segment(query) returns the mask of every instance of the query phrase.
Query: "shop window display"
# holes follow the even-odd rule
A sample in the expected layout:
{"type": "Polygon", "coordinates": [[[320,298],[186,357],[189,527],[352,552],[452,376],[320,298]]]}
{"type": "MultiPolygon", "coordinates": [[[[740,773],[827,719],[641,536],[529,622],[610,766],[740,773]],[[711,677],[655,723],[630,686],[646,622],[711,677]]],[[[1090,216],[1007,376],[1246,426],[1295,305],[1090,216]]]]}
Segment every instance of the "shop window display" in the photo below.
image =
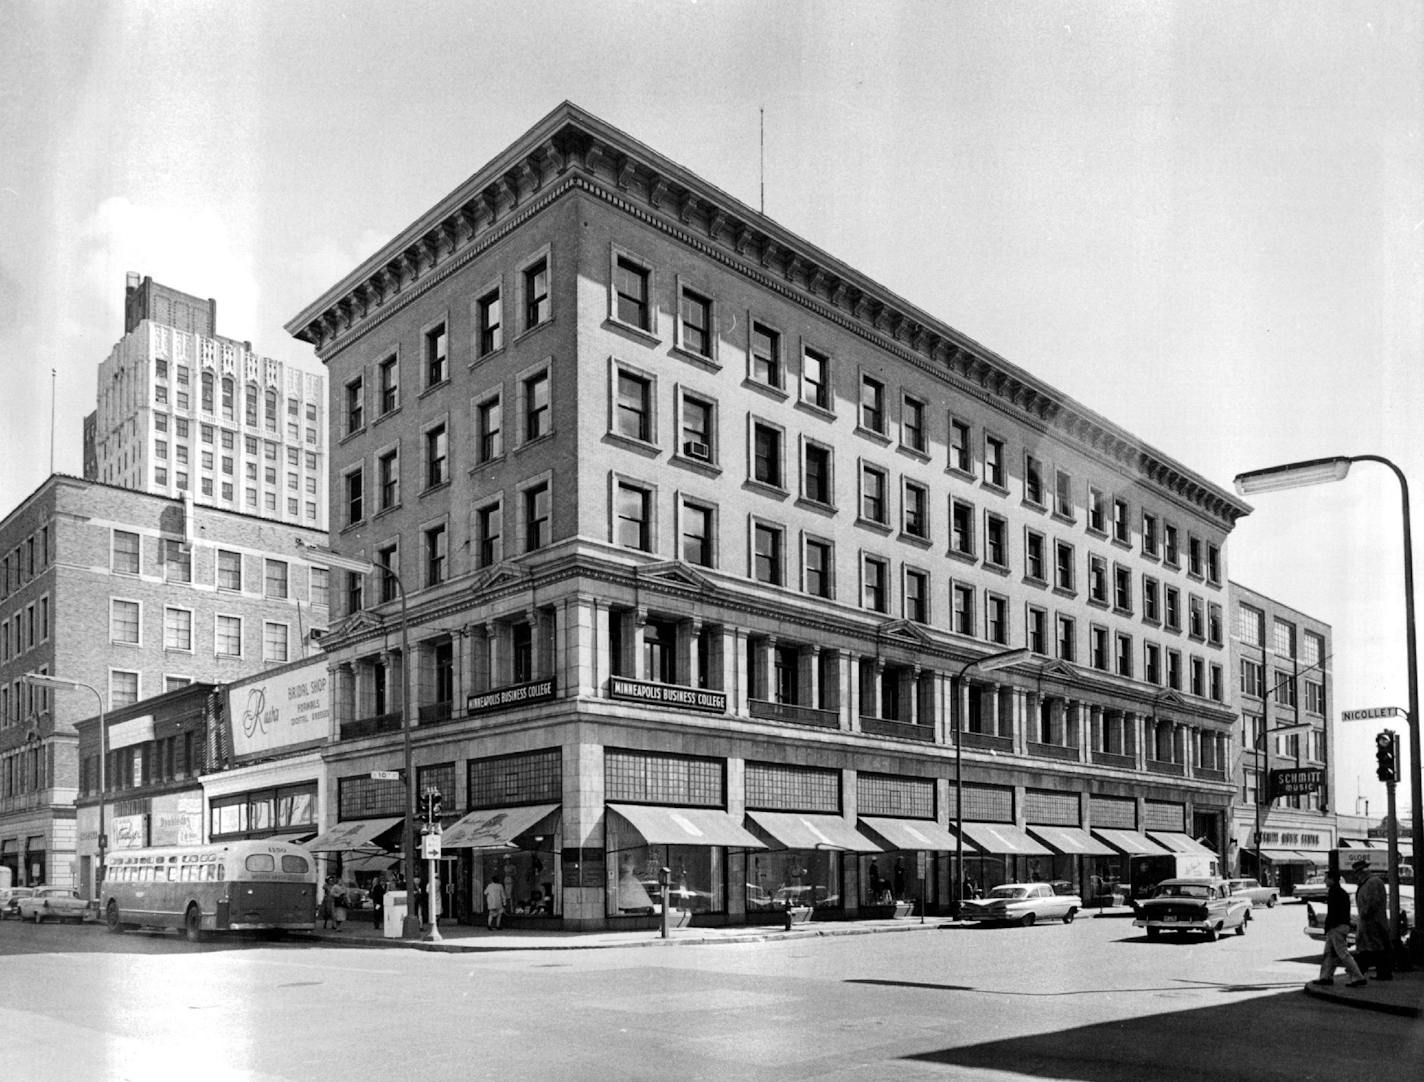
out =
{"type": "Polygon", "coordinates": [[[862,905],[869,906],[916,901],[922,896],[932,901],[938,897],[937,884],[939,870],[934,859],[926,860],[926,881],[922,886],[918,879],[919,859],[918,853],[910,851],[893,851],[877,854],[868,854],[860,856],[860,882],[862,886],[862,905]]]}
{"type": "Polygon", "coordinates": [[[561,891],[557,889],[555,871],[558,866],[557,856],[552,849],[484,851],[475,853],[476,882],[468,897],[476,904],[475,912],[483,912],[484,887],[492,880],[498,880],[504,885],[506,900],[506,915],[521,916],[553,916],[559,914],[561,891]]]}
{"type": "Polygon", "coordinates": [[[783,909],[793,906],[811,905],[817,909],[838,910],[843,907],[842,897],[843,865],[841,851],[789,849],[770,852],[747,853],[746,859],[746,909],[748,913],[783,909]]]}
{"type": "Polygon", "coordinates": [[[725,849],[719,846],[649,845],[615,848],[611,841],[607,864],[610,869],[607,906],[610,915],[643,915],[655,911],[660,902],[659,873],[664,866],[670,870],[669,907],[696,913],[721,913],[726,911],[725,849]]]}

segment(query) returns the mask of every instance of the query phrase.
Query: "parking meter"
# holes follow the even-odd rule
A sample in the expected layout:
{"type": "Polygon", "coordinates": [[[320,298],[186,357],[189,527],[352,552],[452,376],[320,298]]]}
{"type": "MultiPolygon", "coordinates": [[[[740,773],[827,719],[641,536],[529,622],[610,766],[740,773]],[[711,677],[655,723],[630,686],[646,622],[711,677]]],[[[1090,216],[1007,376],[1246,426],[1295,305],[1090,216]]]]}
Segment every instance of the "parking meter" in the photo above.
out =
{"type": "Polygon", "coordinates": [[[669,927],[669,893],[671,881],[671,869],[665,866],[659,869],[658,878],[661,906],[661,938],[667,938],[669,927]]]}

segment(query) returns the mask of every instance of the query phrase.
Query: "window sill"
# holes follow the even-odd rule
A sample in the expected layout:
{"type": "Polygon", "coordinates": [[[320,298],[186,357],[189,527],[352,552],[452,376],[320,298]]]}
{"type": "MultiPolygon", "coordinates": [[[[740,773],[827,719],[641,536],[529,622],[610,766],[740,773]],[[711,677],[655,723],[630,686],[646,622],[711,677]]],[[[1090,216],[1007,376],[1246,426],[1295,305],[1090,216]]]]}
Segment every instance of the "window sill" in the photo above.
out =
{"type": "Polygon", "coordinates": [[[977,557],[973,552],[964,552],[954,549],[950,549],[945,552],[946,557],[966,565],[973,565],[978,562],[977,557]]]}
{"type": "Polygon", "coordinates": [[[654,330],[641,328],[634,324],[628,323],[610,315],[604,321],[604,328],[636,341],[641,344],[655,349],[662,345],[662,340],[654,330]]]}
{"type": "Polygon", "coordinates": [[[373,428],[380,425],[387,420],[400,414],[402,407],[398,405],[375,418],[371,426],[373,428]]]}
{"type": "Polygon", "coordinates": [[[1043,589],[1049,588],[1049,581],[1039,576],[1030,575],[1026,575],[1022,577],[1023,584],[1043,589]]]}
{"type": "Polygon", "coordinates": [[[888,447],[892,442],[891,437],[886,433],[870,428],[858,423],[854,430],[855,434],[882,446],[888,447]]]}
{"type": "Polygon", "coordinates": [[[379,510],[373,517],[373,522],[389,516],[402,509],[402,502],[398,501],[390,505],[379,510]]]}
{"type": "Polygon", "coordinates": [[[907,444],[901,443],[897,449],[899,453],[918,461],[926,463],[930,461],[930,455],[924,450],[907,444]]]}
{"type": "Polygon", "coordinates": [[[978,479],[972,470],[965,470],[953,465],[948,465],[945,469],[944,473],[961,480],[968,484],[973,484],[978,479]]]}
{"type": "Polygon", "coordinates": [[[1053,521],[1062,523],[1066,526],[1074,526],[1078,525],[1078,520],[1071,515],[1064,514],[1062,511],[1053,511],[1053,521]]]}
{"type": "Polygon", "coordinates": [[[451,481],[447,479],[430,485],[418,493],[418,498],[423,498],[440,491],[444,489],[448,489],[451,485],[451,481]]]}
{"type": "Polygon", "coordinates": [[[721,372],[722,366],[715,356],[706,356],[689,350],[678,345],[674,345],[669,350],[669,355],[676,357],[698,366],[709,372],[721,372]]]}
{"type": "Polygon", "coordinates": [[[796,506],[800,508],[821,514],[830,517],[838,513],[837,506],[803,496],[796,499],[796,506]]]}
{"type": "Polygon", "coordinates": [[[364,424],[359,428],[349,430],[337,440],[338,447],[352,441],[364,434],[367,429],[364,424]]]}
{"type": "Polygon", "coordinates": [[[429,384],[419,393],[418,400],[435,394],[449,387],[452,382],[448,376],[437,383],[429,384]]]}
{"type": "Polygon", "coordinates": [[[855,521],[856,526],[884,536],[890,536],[892,532],[890,524],[858,516],[855,521]]]}
{"type": "Polygon", "coordinates": [[[468,362],[466,366],[467,370],[472,370],[481,364],[496,358],[505,351],[505,347],[502,345],[481,353],[472,360],[468,362]]]}
{"type": "Polygon", "coordinates": [[[797,399],[796,408],[810,413],[824,420],[834,422],[837,418],[834,411],[826,407],[805,399],[797,399]]]}
{"type": "Polygon", "coordinates": [[[716,477],[721,475],[722,469],[719,463],[710,460],[690,457],[676,452],[671,456],[670,461],[684,468],[691,469],[710,477],[716,477]]]}
{"type": "Polygon", "coordinates": [[[497,465],[503,462],[505,457],[503,453],[498,454],[476,463],[468,469],[467,473],[472,475],[478,472],[497,465]]]}
{"type": "Polygon", "coordinates": [[[790,495],[785,489],[767,482],[757,480],[753,478],[748,478],[744,485],[748,490],[755,491],[779,500],[784,500],[790,495]]]}
{"type": "Polygon", "coordinates": [[[654,443],[636,438],[616,431],[608,431],[604,437],[604,442],[614,444],[649,458],[656,457],[660,452],[660,448],[654,443]]]}
{"type": "Polygon", "coordinates": [[[552,325],[555,321],[555,317],[551,314],[548,318],[536,324],[530,325],[526,325],[514,338],[512,344],[518,344],[543,329],[552,325]]]}
{"type": "Polygon", "coordinates": [[[928,550],[932,547],[932,540],[928,537],[903,530],[898,533],[898,539],[903,542],[921,548],[928,550]]]}
{"type": "Polygon", "coordinates": [[[1045,513],[1049,510],[1046,505],[1031,498],[1026,497],[1021,500],[1021,507],[1041,513],[1045,513]]]}
{"type": "Polygon", "coordinates": [[[531,439],[527,439],[516,448],[516,451],[521,453],[534,446],[542,442],[552,440],[554,433],[553,428],[531,439]]]}
{"type": "Polygon", "coordinates": [[[783,402],[789,399],[790,395],[785,389],[755,379],[751,377],[747,377],[742,380],[742,386],[772,399],[783,402]]]}

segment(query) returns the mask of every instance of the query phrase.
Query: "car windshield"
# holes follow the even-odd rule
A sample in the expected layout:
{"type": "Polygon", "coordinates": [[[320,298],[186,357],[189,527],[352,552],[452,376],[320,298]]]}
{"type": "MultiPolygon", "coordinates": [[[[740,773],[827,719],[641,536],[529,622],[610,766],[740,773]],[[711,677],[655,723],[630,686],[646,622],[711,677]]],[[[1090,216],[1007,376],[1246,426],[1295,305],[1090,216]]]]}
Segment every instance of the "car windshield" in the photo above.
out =
{"type": "Polygon", "coordinates": [[[1205,898],[1209,897],[1209,888],[1202,884],[1167,884],[1162,886],[1159,892],[1159,897],[1205,898]]]}
{"type": "Polygon", "coordinates": [[[1027,896],[1027,889],[1023,887],[1005,886],[1000,886],[992,889],[987,897],[994,899],[1008,899],[1021,898],[1027,896]]]}

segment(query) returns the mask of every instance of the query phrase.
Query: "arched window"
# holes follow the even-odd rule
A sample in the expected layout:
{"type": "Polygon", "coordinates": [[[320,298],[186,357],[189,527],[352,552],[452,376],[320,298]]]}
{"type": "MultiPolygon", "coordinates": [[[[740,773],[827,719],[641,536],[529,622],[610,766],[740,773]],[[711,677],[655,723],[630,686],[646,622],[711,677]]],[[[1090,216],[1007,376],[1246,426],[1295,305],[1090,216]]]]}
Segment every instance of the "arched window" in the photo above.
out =
{"type": "Polygon", "coordinates": [[[258,387],[250,383],[245,390],[245,422],[248,426],[257,427],[259,423],[258,410],[258,387]]]}
{"type": "Polygon", "coordinates": [[[221,384],[221,406],[223,420],[234,420],[234,382],[231,377],[223,377],[221,384]]]}
{"type": "Polygon", "coordinates": [[[214,377],[211,372],[203,371],[201,378],[201,407],[203,412],[210,413],[214,412],[214,377]]]}

